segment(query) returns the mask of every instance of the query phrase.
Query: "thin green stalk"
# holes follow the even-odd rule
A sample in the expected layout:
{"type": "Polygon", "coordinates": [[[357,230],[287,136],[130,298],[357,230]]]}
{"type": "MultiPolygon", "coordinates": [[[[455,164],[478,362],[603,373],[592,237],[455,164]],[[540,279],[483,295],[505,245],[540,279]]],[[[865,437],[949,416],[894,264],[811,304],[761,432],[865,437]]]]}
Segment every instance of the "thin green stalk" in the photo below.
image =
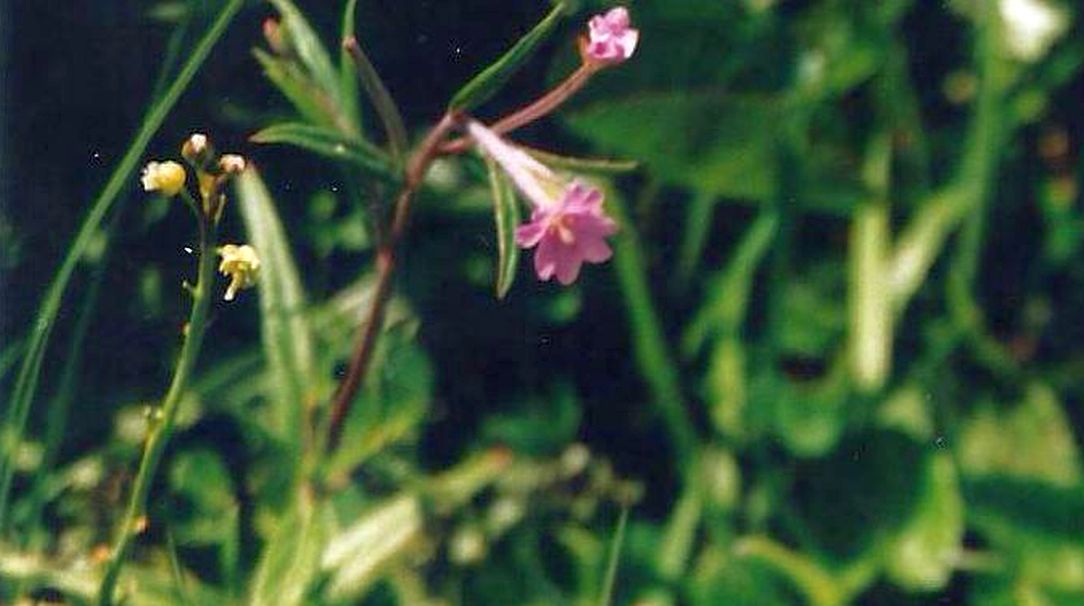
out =
{"type": "Polygon", "coordinates": [[[661,322],[651,297],[646,268],[639,239],[622,199],[611,190],[609,198],[609,209],[618,221],[621,230],[614,243],[614,266],[626,306],[637,361],[652,393],[656,409],[662,419],[677,456],[676,467],[682,470],[691,470],[694,466],[696,443],[696,432],[688,416],[677,369],[668,350],[661,322]]]}
{"type": "Polygon", "coordinates": [[[1001,141],[1005,133],[1003,126],[1004,117],[1000,101],[1003,88],[999,80],[1001,64],[996,15],[989,9],[985,9],[978,27],[975,53],[979,67],[980,87],[971,145],[960,172],[960,181],[966,185],[968,207],[970,211],[963,219],[964,223],[956,255],[953,259],[947,285],[947,304],[953,320],[966,337],[967,343],[978,360],[1002,376],[1014,377],[1019,374],[1019,369],[1009,353],[987,331],[981,305],[976,301],[973,289],[978,274],[993,183],[997,175],[1001,141]]]}
{"type": "Polygon", "coordinates": [[[17,449],[22,441],[33,400],[36,393],[45,351],[65,292],[79,262],[114,202],[131,183],[131,178],[152,138],[243,4],[245,0],[229,0],[207,32],[197,45],[175,80],[160,100],[152,107],[128,149],[102,191],[94,202],[44,297],[29,337],[26,354],[9,401],[10,407],[0,439],[0,537],[7,528],[9,496],[15,472],[14,460],[17,449]]]}
{"type": "Polygon", "coordinates": [[[99,593],[98,602],[101,606],[111,606],[116,584],[133,538],[138,535],[146,521],[145,517],[148,497],[158,465],[175,428],[176,415],[201,347],[213,298],[212,292],[215,276],[216,227],[201,220],[197,281],[191,292],[193,302],[178,363],[169,388],[161,406],[151,417],[151,426],[125,515],[118,531],[99,593]]]}
{"type": "Polygon", "coordinates": [[[625,532],[629,513],[628,507],[624,507],[621,512],[612,541],[606,570],[603,582],[603,587],[599,602],[599,606],[610,606],[612,602],[613,593],[616,582],[620,554],[624,541],[625,532]]]}
{"type": "Polygon", "coordinates": [[[711,218],[718,198],[714,193],[700,192],[693,196],[686,215],[684,232],[678,257],[677,272],[677,284],[683,290],[689,286],[701,257],[711,231],[711,218]]]}

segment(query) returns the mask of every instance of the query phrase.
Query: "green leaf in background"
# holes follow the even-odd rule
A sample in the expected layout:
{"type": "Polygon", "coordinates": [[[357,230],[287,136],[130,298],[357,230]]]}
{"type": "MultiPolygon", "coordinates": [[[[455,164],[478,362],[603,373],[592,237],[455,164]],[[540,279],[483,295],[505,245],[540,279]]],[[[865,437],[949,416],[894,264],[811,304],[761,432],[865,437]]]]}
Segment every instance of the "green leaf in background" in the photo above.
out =
{"type": "Polygon", "coordinates": [[[766,199],[774,192],[775,138],[781,115],[779,102],[771,98],[703,93],[691,94],[683,93],[646,93],[638,96],[596,103],[568,114],[567,122],[573,131],[613,153],[643,160],[654,173],[667,184],[686,186],[730,197],[758,200],[766,199]]]}
{"type": "Polygon", "coordinates": [[[299,450],[303,410],[312,404],[317,396],[313,362],[314,351],[311,331],[306,318],[306,298],[287,237],[268,189],[254,166],[250,166],[237,180],[238,202],[251,243],[256,249],[262,261],[259,283],[261,324],[264,349],[276,388],[271,423],[272,431],[294,450],[299,450]]]}
{"type": "Polygon", "coordinates": [[[519,256],[519,250],[515,240],[515,230],[520,221],[519,209],[513,186],[509,179],[493,160],[486,156],[486,163],[492,195],[498,254],[496,278],[496,295],[498,299],[503,299],[510,289],[515,278],[519,256]]]}
{"type": "Polygon", "coordinates": [[[297,122],[288,122],[270,126],[252,135],[251,140],[258,143],[292,145],[331,159],[345,162],[370,174],[385,179],[394,179],[396,174],[389,159],[381,150],[362,140],[344,136],[339,132],[330,128],[297,122]]]}
{"type": "Polygon", "coordinates": [[[297,112],[309,122],[339,130],[339,117],[336,113],[332,100],[312,82],[308,75],[303,72],[296,63],[256,48],[251,52],[263,68],[265,75],[272,83],[294,107],[297,112]]]}
{"type": "Polygon", "coordinates": [[[794,508],[808,526],[812,536],[830,559],[842,564],[859,556],[906,522],[920,500],[924,465],[923,446],[898,433],[882,431],[873,431],[849,437],[827,458],[811,461],[799,466],[794,475],[797,482],[790,500],[794,508]]]}
{"type": "Polygon", "coordinates": [[[325,546],[335,530],[334,515],[330,506],[309,503],[306,507],[293,507],[279,523],[275,533],[268,541],[254,575],[249,604],[253,606],[298,606],[312,603],[310,596],[314,582],[320,570],[320,558],[325,546]]]}
{"type": "Polygon", "coordinates": [[[213,545],[218,547],[221,574],[230,586],[235,586],[238,574],[240,545],[239,527],[240,513],[232,478],[222,459],[213,451],[202,449],[180,453],[173,462],[169,476],[171,489],[182,501],[182,513],[170,518],[170,528],[174,529],[181,545],[213,545]]]}
{"type": "Polygon", "coordinates": [[[886,572],[895,584],[907,589],[917,591],[931,591],[943,588],[953,574],[963,547],[964,521],[964,506],[954,461],[948,453],[934,453],[927,461],[916,511],[887,549],[886,572]]]}
{"type": "Polygon", "coordinates": [[[4,532],[7,522],[7,507],[10,488],[14,474],[14,455],[21,441],[36,391],[46,348],[66,290],[77,265],[94,239],[105,216],[116,200],[134,182],[131,178],[151,140],[194,77],[243,4],[243,0],[230,0],[222,9],[206,33],[196,45],[171,85],[151,108],[121,160],[91,207],[44,297],[27,343],[26,352],[11,396],[0,439],[0,535],[4,532]]]}
{"type": "Polygon", "coordinates": [[[455,111],[470,111],[489,99],[499,91],[519,68],[530,58],[544,40],[553,32],[566,10],[565,2],[558,2],[551,10],[549,14],[500,58],[472,79],[455,94],[449,104],[449,109],[455,111]]]}
{"type": "Polygon", "coordinates": [[[996,474],[1043,481],[1060,486],[1078,486],[1081,480],[1081,455],[1068,418],[1056,393],[1043,384],[1034,383],[1025,391],[1023,399],[1007,412],[987,403],[977,408],[965,422],[958,438],[957,450],[962,472],[968,477],[979,477],[996,474]]]}
{"type": "Polygon", "coordinates": [[[318,35],[292,0],[269,0],[281,14],[282,24],[293,49],[317,85],[328,95],[338,103],[341,97],[339,86],[339,76],[332,63],[328,52],[318,35]]]}

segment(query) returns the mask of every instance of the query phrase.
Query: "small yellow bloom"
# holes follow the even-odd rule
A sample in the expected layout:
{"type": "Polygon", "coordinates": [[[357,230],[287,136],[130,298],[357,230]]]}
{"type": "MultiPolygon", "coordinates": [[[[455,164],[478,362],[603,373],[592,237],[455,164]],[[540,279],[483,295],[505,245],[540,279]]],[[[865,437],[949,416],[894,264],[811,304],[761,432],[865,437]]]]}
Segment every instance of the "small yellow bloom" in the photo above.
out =
{"type": "Polygon", "coordinates": [[[158,162],[151,161],[147,164],[142,173],[141,181],[145,191],[159,191],[168,196],[175,196],[184,188],[186,177],[186,171],[182,165],[174,161],[158,162]]]}
{"type": "Polygon", "coordinates": [[[231,280],[223,299],[232,302],[239,290],[253,286],[256,282],[259,273],[260,261],[254,248],[249,245],[242,245],[229,244],[219,247],[218,252],[222,258],[218,270],[224,275],[228,275],[231,280]]]}

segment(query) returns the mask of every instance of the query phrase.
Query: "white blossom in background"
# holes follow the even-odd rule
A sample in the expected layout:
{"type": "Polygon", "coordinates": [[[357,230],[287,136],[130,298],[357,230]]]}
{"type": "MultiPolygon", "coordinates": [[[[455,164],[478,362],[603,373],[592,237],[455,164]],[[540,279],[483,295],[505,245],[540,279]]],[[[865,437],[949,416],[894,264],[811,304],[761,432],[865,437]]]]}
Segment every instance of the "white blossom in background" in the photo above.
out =
{"type": "Polygon", "coordinates": [[[1046,0],[1000,0],[998,7],[1006,38],[1006,48],[1013,57],[1023,61],[1032,62],[1041,58],[1061,35],[1067,31],[1069,18],[1067,14],[1046,0]]]}

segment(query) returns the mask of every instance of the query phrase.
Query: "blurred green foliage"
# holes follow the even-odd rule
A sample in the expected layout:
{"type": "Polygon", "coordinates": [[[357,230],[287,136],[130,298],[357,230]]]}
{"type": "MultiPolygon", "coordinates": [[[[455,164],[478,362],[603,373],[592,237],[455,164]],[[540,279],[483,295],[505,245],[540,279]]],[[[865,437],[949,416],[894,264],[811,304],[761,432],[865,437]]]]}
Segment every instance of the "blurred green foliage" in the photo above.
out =
{"type": "MultiPolygon", "coordinates": [[[[246,134],[257,167],[243,174],[230,198],[229,237],[254,243],[265,257],[258,294],[216,309],[199,372],[181,403],[177,433],[153,489],[147,524],[119,587],[128,604],[536,604],[739,605],[950,604],[1053,606],[1084,603],[1084,498],[1080,446],[1084,425],[1084,215],[1080,199],[1084,42],[1073,28],[1084,18],[1080,5],[1052,0],[635,0],[628,3],[642,41],[632,61],[601,73],[567,107],[515,139],[563,154],[537,157],[563,171],[583,173],[607,190],[607,209],[621,224],[610,265],[589,267],[571,289],[536,283],[510,240],[518,212],[503,176],[474,156],[440,159],[427,177],[373,367],[347,420],[341,449],[326,455],[319,431],[373,289],[375,248],[402,175],[403,122],[415,142],[446,105],[475,108],[487,119],[528,101],[571,70],[582,24],[603,2],[405,2],[393,10],[377,2],[272,2],[249,3],[225,38],[226,50],[257,46],[252,56],[216,51],[208,61],[236,65],[242,87],[200,91],[180,128],[246,134]],[[456,18],[467,24],[446,49],[423,38],[456,18]],[[363,48],[360,84],[340,40],[354,34],[363,48]],[[277,14],[277,36],[258,41],[259,22],[277,14]]],[[[155,399],[172,366],[182,279],[192,272],[180,210],[154,199],[116,212],[70,248],[81,296],[66,296],[39,390],[14,377],[26,351],[26,318],[5,318],[0,393],[34,404],[25,436],[16,407],[4,405],[3,465],[14,477],[11,507],[0,513],[0,603],[94,603],[110,532],[120,519],[155,399]]],[[[167,50],[155,101],[224,2],[170,0],[139,14],[171,31],[157,43],[167,50]]],[[[4,237],[1,268],[38,294],[50,276],[25,240],[4,237]]],[[[45,220],[3,208],[0,233],[39,233],[45,220]]],[[[136,158],[158,127],[152,114],[132,148],[136,158]]]]}

